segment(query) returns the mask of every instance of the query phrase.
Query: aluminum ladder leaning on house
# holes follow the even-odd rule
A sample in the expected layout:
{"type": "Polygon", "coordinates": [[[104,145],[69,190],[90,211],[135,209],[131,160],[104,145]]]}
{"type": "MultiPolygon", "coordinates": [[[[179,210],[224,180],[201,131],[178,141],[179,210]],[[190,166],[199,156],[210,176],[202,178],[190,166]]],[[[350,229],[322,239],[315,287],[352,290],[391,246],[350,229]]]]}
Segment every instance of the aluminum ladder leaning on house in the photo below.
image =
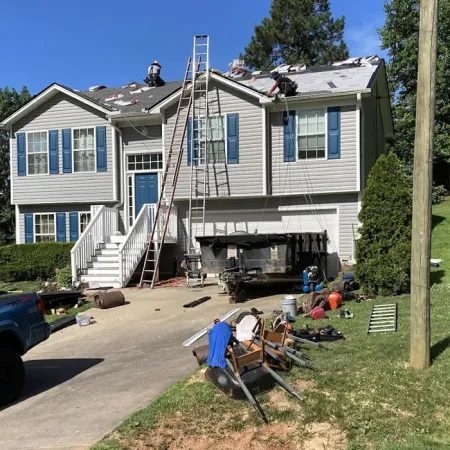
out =
{"type": "Polygon", "coordinates": [[[192,84],[192,105],[191,116],[189,120],[190,130],[189,142],[190,150],[190,166],[191,164],[189,207],[188,214],[187,258],[189,262],[189,269],[193,269],[191,265],[196,265],[195,269],[199,269],[201,264],[200,252],[195,242],[195,236],[205,236],[206,197],[209,182],[208,167],[209,113],[209,79],[210,75],[209,54],[209,35],[194,36],[193,59],[200,62],[192,84]]]}
{"type": "Polygon", "coordinates": [[[170,214],[172,207],[180,168],[182,160],[184,140],[192,104],[191,77],[195,75],[195,70],[192,63],[192,58],[189,58],[187,65],[178,105],[174,127],[163,175],[159,197],[155,213],[152,222],[152,228],[148,239],[144,262],[139,285],[148,284],[153,288],[157,277],[160,263],[161,250],[166,236],[168,227],[170,214]],[[175,144],[175,139],[179,132],[183,133],[179,144],[177,161],[173,164],[172,160],[175,144]],[[170,188],[170,198],[167,203],[167,193],[169,174],[172,168],[174,168],[172,182],[170,188]],[[184,123],[180,120],[181,112],[186,108],[186,115],[184,123]]]}

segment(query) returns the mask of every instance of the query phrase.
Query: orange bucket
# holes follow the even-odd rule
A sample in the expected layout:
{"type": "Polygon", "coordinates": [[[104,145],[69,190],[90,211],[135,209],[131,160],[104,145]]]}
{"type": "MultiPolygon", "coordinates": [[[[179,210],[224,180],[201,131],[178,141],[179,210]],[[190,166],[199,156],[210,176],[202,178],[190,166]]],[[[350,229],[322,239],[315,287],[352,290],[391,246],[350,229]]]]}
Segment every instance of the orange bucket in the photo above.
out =
{"type": "Polygon", "coordinates": [[[343,300],[341,295],[339,293],[335,292],[331,292],[328,297],[328,302],[329,306],[332,310],[336,310],[337,309],[341,306],[343,300]]]}

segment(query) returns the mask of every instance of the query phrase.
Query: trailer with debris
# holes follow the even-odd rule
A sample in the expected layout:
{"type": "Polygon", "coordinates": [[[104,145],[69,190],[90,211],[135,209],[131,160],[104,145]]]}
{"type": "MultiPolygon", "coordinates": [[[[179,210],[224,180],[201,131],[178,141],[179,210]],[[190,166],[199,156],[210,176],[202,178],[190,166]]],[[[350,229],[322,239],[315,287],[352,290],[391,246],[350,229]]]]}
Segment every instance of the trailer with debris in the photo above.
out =
{"type": "Polygon", "coordinates": [[[302,283],[302,273],[306,266],[317,266],[324,279],[327,275],[327,231],[319,233],[283,233],[261,234],[236,233],[224,236],[215,236],[195,237],[200,245],[202,272],[206,274],[219,274],[219,283],[223,288],[225,293],[229,294],[233,297],[237,297],[245,284],[255,282],[277,283],[284,282],[293,282],[302,283]]]}

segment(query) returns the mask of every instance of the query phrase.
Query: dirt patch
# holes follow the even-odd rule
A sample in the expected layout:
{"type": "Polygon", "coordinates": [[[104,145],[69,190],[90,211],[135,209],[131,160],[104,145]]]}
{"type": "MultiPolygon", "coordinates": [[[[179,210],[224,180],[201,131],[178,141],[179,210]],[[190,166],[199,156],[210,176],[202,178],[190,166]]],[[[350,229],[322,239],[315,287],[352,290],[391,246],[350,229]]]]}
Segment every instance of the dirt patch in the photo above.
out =
{"type": "Polygon", "coordinates": [[[277,411],[284,411],[295,410],[299,409],[299,404],[289,401],[284,391],[276,389],[270,392],[268,396],[271,408],[277,411]]]}
{"type": "Polygon", "coordinates": [[[315,423],[308,425],[307,430],[308,436],[303,442],[301,449],[304,450],[343,450],[347,448],[347,441],[345,433],[338,428],[329,423],[315,423]]]}
{"type": "Polygon", "coordinates": [[[206,380],[205,376],[206,368],[203,368],[196,373],[187,381],[187,385],[195,383],[199,383],[207,381],[206,380]]]}
{"type": "Polygon", "coordinates": [[[220,425],[221,435],[192,434],[183,429],[180,422],[175,418],[176,424],[157,428],[143,434],[139,438],[123,443],[126,448],[140,450],[148,449],[161,450],[208,450],[212,448],[216,450],[297,450],[304,449],[298,438],[298,431],[293,423],[273,423],[259,427],[251,426],[240,432],[231,432],[220,425]]]}
{"type": "Polygon", "coordinates": [[[380,406],[384,409],[398,416],[404,417],[407,418],[411,417],[415,417],[415,414],[412,413],[408,411],[403,410],[399,408],[394,407],[386,403],[381,403],[380,406]]]}
{"type": "Polygon", "coordinates": [[[299,391],[305,391],[310,390],[316,387],[317,385],[317,383],[315,381],[311,380],[297,380],[293,385],[294,388],[299,391]]]}

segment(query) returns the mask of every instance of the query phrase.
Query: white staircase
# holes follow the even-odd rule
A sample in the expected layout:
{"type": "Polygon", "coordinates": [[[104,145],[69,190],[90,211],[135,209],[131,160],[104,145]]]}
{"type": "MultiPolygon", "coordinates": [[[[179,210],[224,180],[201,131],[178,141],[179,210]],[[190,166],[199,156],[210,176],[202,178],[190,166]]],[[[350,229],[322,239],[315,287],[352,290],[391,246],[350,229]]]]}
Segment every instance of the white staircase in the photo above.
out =
{"type": "MultiPolygon", "coordinates": [[[[145,251],[149,234],[152,229],[156,204],[146,204],[142,208],[128,234],[124,236],[118,234],[118,211],[104,206],[100,206],[86,229],[75,244],[71,251],[72,278],[74,282],[78,281],[88,284],[91,288],[108,287],[120,288],[126,287],[134,273],[145,251]]],[[[166,243],[177,243],[177,207],[171,207],[166,243]]],[[[161,225],[158,221],[157,225],[159,229],[161,225]]]]}
{"type": "MultiPolygon", "coordinates": [[[[120,243],[112,243],[100,244],[100,248],[95,251],[95,256],[92,257],[92,261],[88,263],[88,267],[85,274],[80,275],[80,282],[87,283],[92,286],[121,288],[121,283],[119,277],[119,267],[120,263],[119,256],[119,251],[120,243]]],[[[126,238],[123,235],[123,240],[126,238]]]]}

